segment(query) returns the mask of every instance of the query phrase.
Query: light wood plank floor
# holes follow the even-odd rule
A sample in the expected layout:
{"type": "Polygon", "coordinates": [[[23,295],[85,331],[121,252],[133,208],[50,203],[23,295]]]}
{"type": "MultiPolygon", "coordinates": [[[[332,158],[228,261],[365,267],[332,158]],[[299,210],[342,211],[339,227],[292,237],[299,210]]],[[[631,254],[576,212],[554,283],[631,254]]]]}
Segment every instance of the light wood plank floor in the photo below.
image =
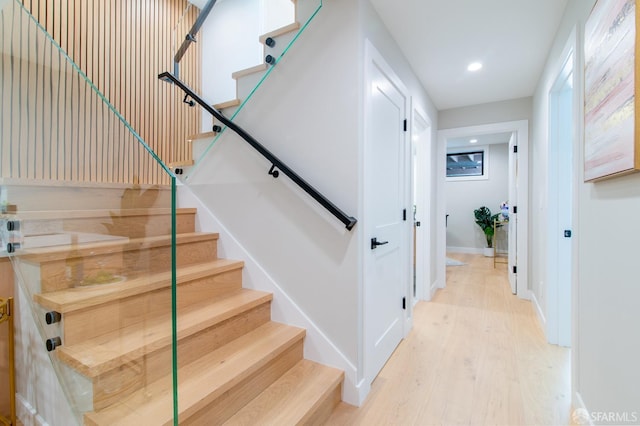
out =
{"type": "Polygon", "coordinates": [[[570,421],[570,350],[547,344],[531,303],[512,296],[507,279],[506,265],[500,264],[494,269],[492,260],[478,255],[452,254],[452,258],[465,262],[465,266],[447,267],[447,288],[438,291],[432,302],[419,302],[414,309],[414,327],[407,339],[402,342],[375,381],[365,404],[360,409],[343,403],[339,406],[328,421],[328,425],[567,425],[570,421]]]}

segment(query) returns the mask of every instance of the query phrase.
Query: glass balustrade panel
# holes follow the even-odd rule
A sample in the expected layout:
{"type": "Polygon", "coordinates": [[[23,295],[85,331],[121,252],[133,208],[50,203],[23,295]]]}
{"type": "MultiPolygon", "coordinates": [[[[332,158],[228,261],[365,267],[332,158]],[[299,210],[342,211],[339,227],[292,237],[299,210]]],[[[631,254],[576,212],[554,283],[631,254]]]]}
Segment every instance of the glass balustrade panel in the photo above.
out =
{"type": "MultiPolygon", "coordinates": [[[[50,424],[163,424],[177,422],[176,329],[176,259],[186,265],[198,261],[176,249],[176,241],[193,237],[193,218],[175,211],[175,177],[160,159],[21,2],[12,0],[0,2],[0,210],[1,260],[10,259],[16,283],[16,371],[18,400],[50,424]]],[[[155,78],[148,85],[162,85],[155,78]]]]}

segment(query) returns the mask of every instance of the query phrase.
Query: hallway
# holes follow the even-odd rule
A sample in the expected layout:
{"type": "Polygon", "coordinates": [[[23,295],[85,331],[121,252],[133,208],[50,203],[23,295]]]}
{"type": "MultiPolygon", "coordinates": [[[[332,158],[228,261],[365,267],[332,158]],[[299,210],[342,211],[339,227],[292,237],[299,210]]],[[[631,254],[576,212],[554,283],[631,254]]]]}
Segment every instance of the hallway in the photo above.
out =
{"type": "Polygon", "coordinates": [[[567,425],[570,420],[570,350],[547,344],[531,303],[517,299],[510,291],[504,263],[494,269],[492,260],[479,255],[451,254],[452,258],[462,261],[467,265],[447,267],[447,288],[438,291],[432,302],[419,302],[414,309],[414,327],[407,339],[402,342],[374,382],[366,403],[359,409],[343,404],[338,407],[329,421],[328,425],[450,425],[459,424],[482,425],[567,425]]]}

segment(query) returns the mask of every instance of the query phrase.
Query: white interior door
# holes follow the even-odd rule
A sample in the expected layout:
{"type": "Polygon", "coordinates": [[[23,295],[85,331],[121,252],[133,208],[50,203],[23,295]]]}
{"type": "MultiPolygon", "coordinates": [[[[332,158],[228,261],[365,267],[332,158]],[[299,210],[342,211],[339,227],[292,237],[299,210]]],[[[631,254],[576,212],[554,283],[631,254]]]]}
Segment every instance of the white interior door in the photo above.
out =
{"type": "Polygon", "coordinates": [[[549,184],[548,191],[548,231],[547,270],[548,275],[547,286],[547,339],[551,343],[567,346],[571,345],[571,295],[572,273],[572,243],[571,236],[572,228],[573,184],[573,115],[573,55],[570,54],[551,91],[549,108],[550,122],[548,173],[549,184]]]}
{"type": "Polygon", "coordinates": [[[572,154],[573,146],[573,130],[571,125],[573,113],[572,108],[573,93],[571,85],[572,81],[572,74],[567,79],[560,96],[560,108],[562,112],[561,120],[563,124],[560,127],[558,157],[558,208],[557,213],[559,227],[556,234],[556,241],[558,245],[558,275],[557,279],[558,289],[558,344],[567,347],[571,346],[571,294],[572,272],[572,242],[571,238],[572,226],[572,211],[573,191],[572,187],[573,171],[573,158],[572,154]]]}
{"type": "Polygon", "coordinates": [[[513,207],[518,205],[517,188],[518,177],[517,138],[517,133],[513,131],[509,144],[510,159],[509,160],[509,208],[508,241],[508,273],[511,290],[513,294],[517,294],[517,275],[516,271],[517,263],[517,225],[518,215],[513,207]]]}
{"type": "Polygon", "coordinates": [[[384,61],[377,55],[371,55],[368,65],[368,108],[365,164],[367,223],[367,246],[365,250],[367,258],[368,272],[365,281],[365,324],[367,339],[365,360],[367,376],[371,381],[375,378],[403,337],[405,318],[403,304],[409,286],[407,270],[410,266],[410,253],[407,246],[408,239],[406,234],[412,223],[411,214],[407,205],[409,180],[407,174],[407,140],[405,128],[407,101],[406,90],[398,86],[398,82],[384,61]],[[403,209],[407,210],[403,217],[403,209]]]}

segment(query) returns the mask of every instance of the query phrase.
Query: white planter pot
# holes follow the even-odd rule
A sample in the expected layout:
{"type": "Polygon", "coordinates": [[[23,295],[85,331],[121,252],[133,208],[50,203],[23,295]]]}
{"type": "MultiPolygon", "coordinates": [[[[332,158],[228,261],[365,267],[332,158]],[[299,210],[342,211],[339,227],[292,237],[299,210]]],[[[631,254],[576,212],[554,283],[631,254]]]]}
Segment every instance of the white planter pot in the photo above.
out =
{"type": "Polygon", "coordinates": [[[486,257],[494,257],[494,248],[490,248],[486,247],[483,250],[483,255],[486,257]]]}

